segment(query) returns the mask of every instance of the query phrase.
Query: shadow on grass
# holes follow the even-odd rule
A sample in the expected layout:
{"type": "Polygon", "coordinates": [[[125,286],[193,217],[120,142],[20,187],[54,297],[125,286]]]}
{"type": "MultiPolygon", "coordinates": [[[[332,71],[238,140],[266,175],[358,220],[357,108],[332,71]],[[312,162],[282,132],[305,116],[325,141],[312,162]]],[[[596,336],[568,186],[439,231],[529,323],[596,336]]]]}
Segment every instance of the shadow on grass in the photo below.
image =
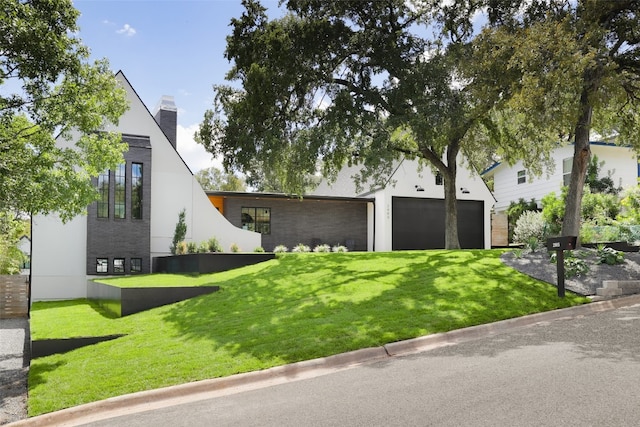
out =
{"type": "Polygon", "coordinates": [[[46,384],[47,380],[46,379],[48,373],[54,371],[61,366],[65,365],[65,362],[59,361],[58,362],[48,363],[39,363],[36,365],[32,365],[29,370],[29,389],[31,390],[41,385],[46,384]]]}
{"type": "Polygon", "coordinates": [[[165,315],[165,320],[175,325],[183,339],[204,340],[236,356],[248,356],[263,360],[277,359],[287,363],[373,346],[429,334],[446,331],[571,305],[570,299],[560,300],[555,297],[555,288],[543,285],[500,264],[498,252],[480,251],[391,252],[381,266],[379,255],[369,253],[319,256],[289,255],[280,258],[278,267],[234,278],[228,282],[217,282],[222,290],[216,294],[195,298],[172,306],[165,315]]]}

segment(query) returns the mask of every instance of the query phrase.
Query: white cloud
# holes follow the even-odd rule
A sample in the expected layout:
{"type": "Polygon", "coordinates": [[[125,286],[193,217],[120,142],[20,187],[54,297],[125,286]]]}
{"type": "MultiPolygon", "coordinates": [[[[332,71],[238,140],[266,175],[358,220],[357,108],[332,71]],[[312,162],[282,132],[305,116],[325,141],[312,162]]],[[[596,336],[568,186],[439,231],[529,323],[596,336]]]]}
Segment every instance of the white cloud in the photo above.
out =
{"type": "Polygon", "coordinates": [[[128,37],[130,37],[136,34],[136,30],[128,24],[124,24],[124,26],[120,29],[116,31],[118,34],[122,34],[128,37]]]}
{"type": "Polygon", "coordinates": [[[193,135],[198,128],[200,124],[193,124],[187,127],[180,125],[177,126],[177,148],[179,153],[194,174],[203,169],[214,166],[222,170],[222,159],[218,158],[213,158],[211,154],[207,152],[203,146],[194,141],[193,135]]]}

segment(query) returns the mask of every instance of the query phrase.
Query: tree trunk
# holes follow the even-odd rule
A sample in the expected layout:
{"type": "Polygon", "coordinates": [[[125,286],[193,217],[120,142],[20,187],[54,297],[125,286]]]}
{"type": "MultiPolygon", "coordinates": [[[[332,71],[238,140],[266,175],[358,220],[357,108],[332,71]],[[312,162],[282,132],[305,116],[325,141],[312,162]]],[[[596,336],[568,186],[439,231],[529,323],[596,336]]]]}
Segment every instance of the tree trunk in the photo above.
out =
{"type": "Polygon", "coordinates": [[[580,100],[581,108],[581,113],[576,126],[575,131],[574,153],[569,187],[566,202],[561,234],[565,236],[579,236],[581,221],[581,208],[583,192],[586,174],[591,155],[590,146],[590,131],[592,116],[592,108],[589,102],[587,89],[583,89],[580,100]]]}
{"type": "Polygon", "coordinates": [[[456,185],[457,167],[456,158],[459,150],[457,144],[450,144],[447,150],[447,161],[446,170],[442,171],[444,178],[444,182],[445,220],[445,249],[460,249],[458,233],[458,220],[457,197],[456,185]]]}

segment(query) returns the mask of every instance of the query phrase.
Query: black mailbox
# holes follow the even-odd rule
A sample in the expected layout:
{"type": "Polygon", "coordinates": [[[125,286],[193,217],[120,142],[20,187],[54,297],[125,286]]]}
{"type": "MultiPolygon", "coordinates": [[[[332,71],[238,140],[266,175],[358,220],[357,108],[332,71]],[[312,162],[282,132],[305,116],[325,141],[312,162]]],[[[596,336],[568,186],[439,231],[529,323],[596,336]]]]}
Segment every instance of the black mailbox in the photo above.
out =
{"type": "Polygon", "coordinates": [[[577,240],[577,236],[559,236],[561,237],[549,238],[547,240],[547,250],[570,250],[575,249],[576,244],[577,240]]]}

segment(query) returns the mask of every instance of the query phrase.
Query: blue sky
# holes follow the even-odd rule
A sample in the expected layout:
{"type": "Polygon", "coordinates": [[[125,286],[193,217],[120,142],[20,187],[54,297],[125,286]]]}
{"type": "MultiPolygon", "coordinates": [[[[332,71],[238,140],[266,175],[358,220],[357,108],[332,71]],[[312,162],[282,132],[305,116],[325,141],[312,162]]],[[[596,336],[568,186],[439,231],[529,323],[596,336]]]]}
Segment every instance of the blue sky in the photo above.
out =
{"type": "MultiPolygon", "coordinates": [[[[230,22],[233,17],[240,17],[243,11],[240,0],[75,0],[74,5],[81,13],[78,23],[80,27],[79,36],[90,50],[93,58],[107,58],[113,71],[123,71],[147,107],[152,111],[163,95],[173,95],[178,109],[178,150],[194,173],[203,168],[221,164],[191,139],[206,110],[211,107],[213,98],[212,85],[225,83],[224,77],[231,64],[223,57],[226,46],[226,37],[231,31],[230,22]]],[[[262,3],[273,16],[277,14],[278,0],[263,0],[262,3]]]]}

